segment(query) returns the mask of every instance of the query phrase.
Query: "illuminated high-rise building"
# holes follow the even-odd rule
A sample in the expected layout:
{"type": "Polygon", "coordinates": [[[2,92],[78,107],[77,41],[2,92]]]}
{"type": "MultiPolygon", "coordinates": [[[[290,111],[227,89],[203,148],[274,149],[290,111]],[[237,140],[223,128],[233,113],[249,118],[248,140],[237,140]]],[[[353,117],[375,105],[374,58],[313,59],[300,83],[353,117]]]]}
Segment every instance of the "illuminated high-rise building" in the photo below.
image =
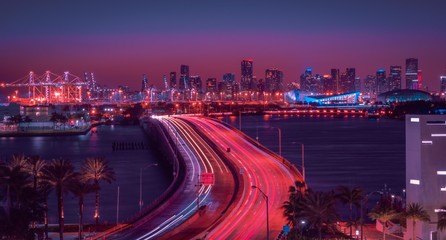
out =
{"type": "Polygon", "coordinates": [[[222,81],[220,85],[219,83],[219,91],[223,94],[222,98],[225,100],[229,100],[233,99],[234,94],[236,89],[235,74],[231,73],[225,73],[223,76],[223,83],[222,81]]]}
{"type": "Polygon", "coordinates": [[[363,98],[366,99],[376,99],[377,95],[377,88],[376,77],[372,75],[368,75],[364,80],[363,98]]]}
{"type": "Polygon", "coordinates": [[[339,84],[340,76],[340,70],[338,69],[331,69],[331,77],[334,87],[335,93],[340,93],[340,88],[339,84]]]}
{"type": "Polygon", "coordinates": [[[388,91],[388,88],[386,72],[384,69],[378,69],[376,73],[377,93],[378,95],[380,94],[388,91]]]}
{"type": "Polygon", "coordinates": [[[215,78],[208,78],[206,82],[206,92],[211,93],[216,93],[217,91],[217,79],[215,78]]]}
{"type": "Polygon", "coordinates": [[[235,81],[235,74],[231,73],[227,73],[223,75],[223,81],[229,83],[234,83],[235,81]]]}
{"type": "Polygon", "coordinates": [[[251,59],[246,59],[241,61],[241,76],[240,83],[241,91],[244,91],[251,90],[251,88],[253,81],[253,60],[251,59]]]}
{"type": "Polygon", "coordinates": [[[408,89],[418,89],[418,59],[414,58],[409,58],[407,59],[406,60],[406,69],[405,73],[406,87],[408,89]]]}
{"type": "Polygon", "coordinates": [[[190,76],[190,88],[193,89],[194,89],[200,92],[202,91],[202,81],[200,76],[198,75],[194,75],[196,76],[190,76]]]}
{"type": "Polygon", "coordinates": [[[170,87],[172,88],[176,88],[177,86],[176,72],[170,72],[170,87]]]}
{"type": "Polygon", "coordinates": [[[355,78],[356,80],[355,68],[347,68],[345,73],[342,74],[339,83],[339,87],[340,93],[344,93],[355,92],[356,88],[355,87],[355,78]]]}
{"type": "Polygon", "coordinates": [[[388,79],[388,90],[390,91],[394,90],[401,89],[401,77],[402,67],[400,66],[390,66],[390,73],[388,79]]]}
{"type": "Polygon", "coordinates": [[[146,74],[143,74],[142,86],[141,91],[142,92],[148,89],[148,79],[146,74]]]}
{"type": "Polygon", "coordinates": [[[441,94],[444,95],[446,94],[446,74],[440,77],[441,90],[441,94]]]}
{"type": "Polygon", "coordinates": [[[180,72],[179,87],[180,90],[184,90],[190,88],[190,77],[189,66],[187,65],[181,65],[180,70],[180,72]]]}
{"type": "Polygon", "coordinates": [[[266,69],[265,72],[265,79],[266,83],[265,90],[270,91],[279,91],[283,90],[283,72],[277,69],[266,69]]]}
{"type": "Polygon", "coordinates": [[[423,90],[422,77],[422,70],[418,70],[417,75],[417,82],[418,80],[417,89],[419,90],[423,90]]]}

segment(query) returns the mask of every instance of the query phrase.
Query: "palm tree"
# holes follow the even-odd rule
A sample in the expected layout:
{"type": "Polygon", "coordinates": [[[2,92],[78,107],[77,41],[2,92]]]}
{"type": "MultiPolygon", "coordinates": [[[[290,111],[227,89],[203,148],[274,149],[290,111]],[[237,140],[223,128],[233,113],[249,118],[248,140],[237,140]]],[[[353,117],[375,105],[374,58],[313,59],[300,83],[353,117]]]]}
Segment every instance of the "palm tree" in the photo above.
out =
{"type": "Polygon", "coordinates": [[[334,194],[331,192],[327,193],[323,192],[315,192],[309,191],[303,198],[300,204],[302,209],[302,216],[307,222],[309,229],[317,230],[320,239],[322,239],[322,229],[325,227],[334,232],[336,228],[335,224],[339,218],[336,211],[334,194]]]}
{"type": "Polygon", "coordinates": [[[386,229],[385,225],[391,220],[395,219],[401,215],[389,206],[389,205],[381,203],[376,206],[368,215],[372,220],[376,220],[380,222],[382,224],[383,228],[383,239],[385,240],[386,238],[386,229]]]}
{"type": "Polygon", "coordinates": [[[0,238],[6,237],[8,239],[28,239],[32,233],[29,230],[29,225],[33,218],[31,211],[32,202],[30,200],[35,197],[30,185],[29,175],[24,172],[22,166],[18,165],[14,158],[6,163],[0,165],[0,198],[2,201],[0,205],[0,238]]]}
{"type": "Polygon", "coordinates": [[[49,165],[44,169],[44,179],[51,187],[55,188],[58,202],[59,227],[59,231],[60,239],[63,240],[64,220],[64,194],[68,192],[71,183],[76,175],[74,171],[74,167],[72,163],[68,161],[63,159],[59,159],[55,160],[53,159],[49,165]]]}
{"type": "Polygon", "coordinates": [[[25,172],[27,172],[33,179],[33,188],[34,192],[36,195],[36,197],[33,202],[33,209],[32,207],[33,214],[34,219],[32,225],[33,229],[35,229],[37,217],[37,207],[39,203],[38,202],[37,196],[38,192],[38,185],[39,185],[41,181],[41,177],[43,176],[43,170],[46,165],[46,162],[38,156],[33,156],[31,157],[27,157],[26,160],[26,164],[24,168],[25,172]]]}
{"type": "Polygon", "coordinates": [[[84,199],[85,195],[91,193],[95,192],[97,190],[97,186],[93,184],[84,182],[79,180],[79,176],[75,181],[73,181],[71,187],[70,185],[70,190],[77,198],[78,196],[79,212],[79,239],[84,239],[82,238],[83,230],[83,217],[84,199]]]}
{"type": "Polygon", "coordinates": [[[93,158],[87,158],[81,168],[81,173],[80,180],[84,182],[91,182],[97,187],[95,197],[95,206],[94,215],[96,226],[98,226],[99,220],[99,181],[103,180],[109,183],[115,180],[114,172],[109,166],[107,161],[103,158],[99,157],[93,158]]]}
{"type": "MultiPolygon", "coordinates": [[[[437,229],[441,231],[445,230],[446,228],[446,212],[444,211],[440,211],[438,214],[438,218],[437,229]]],[[[446,210],[446,206],[442,206],[440,209],[446,210]]]]}
{"type": "Polygon", "coordinates": [[[300,181],[295,181],[295,185],[294,186],[290,186],[288,191],[289,193],[289,199],[283,203],[282,208],[284,210],[283,214],[286,219],[287,219],[289,225],[291,223],[293,228],[297,228],[297,219],[300,214],[300,207],[299,203],[301,200],[304,194],[305,183],[300,181]]]}
{"type": "Polygon", "coordinates": [[[359,209],[362,200],[364,199],[364,195],[363,190],[357,187],[351,189],[347,186],[338,186],[336,189],[337,193],[335,198],[339,199],[342,204],[347,205],[348,205],[349,209],[349,222],[350,234],[350,238],[352,238],[352,224],[351,224],[353,220],[353,206],[354,206],[359,209]]]}
{"type": "Polygon", "coordinates": [[[406,219],[412,220],[412,228],[413,226],[412,235],[412,239],[415,240],[415,232],[416,222],[419,221],[427,222],[430,221],[430,218],[428,213],[427,212],[420,204],[416,203],[410,203],[407,207],[406,209],[405,216],[406,219]]]}

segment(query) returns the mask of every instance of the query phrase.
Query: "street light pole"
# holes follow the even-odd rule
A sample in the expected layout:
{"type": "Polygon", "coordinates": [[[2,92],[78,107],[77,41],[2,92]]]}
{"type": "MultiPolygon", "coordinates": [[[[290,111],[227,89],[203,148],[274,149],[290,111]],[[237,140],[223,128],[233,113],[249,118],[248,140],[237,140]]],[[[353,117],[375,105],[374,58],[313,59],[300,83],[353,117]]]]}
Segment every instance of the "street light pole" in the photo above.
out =
{"type": "Polygon", "coordinates": [[[251,187],[254,188],[260,191],[264,198],[265,198],[266,202],[266,213],[267,229],[267,240],[271,239],[270,238],[269,227],[269,208],[268,204],[269,206],[268,196],[258,187],[254,185],[251,187]]]}
{"type": "Polygon", "coordinates": [[[143,168],[142,166],[140,169],[140,186],[139,207],[139,211],[141,212],[143,204],[142,195],[142,170],[153,166],[158,166],[158,164],[156,163],[152,164],[150,164],[143,168]]]}

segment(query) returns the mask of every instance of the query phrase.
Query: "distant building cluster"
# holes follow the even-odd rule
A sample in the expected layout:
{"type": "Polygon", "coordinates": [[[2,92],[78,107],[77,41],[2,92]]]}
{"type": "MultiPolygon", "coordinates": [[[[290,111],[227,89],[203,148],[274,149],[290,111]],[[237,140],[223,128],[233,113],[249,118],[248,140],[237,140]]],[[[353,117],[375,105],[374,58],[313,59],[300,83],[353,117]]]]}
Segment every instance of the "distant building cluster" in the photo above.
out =
{"type": "MultiPolygon", "coordinates": [[[[254,59],[243,59],[240,63],[240,80],[237,81],[235,73],[224,73],[221,78],[213,77],[203,79],[198,75],[191,74],[189,65],[182,64],[179,68],[179,72],[173,71],[163,77],[164,88],[160,89],[151,84],[146,74],[142,75],[141,90],[133,92],[126,86],[118,86],[118,88],[110,88],[97,84],[92,73],[84,73],[84,79],[72,75],[67,72],[62,75],[56,75],[48,72],[43,75],[38,76],[32,72],[27,76],[11,84],[1,84],[7,87],[28,87],[27,100],[31,103],[99,102],[176,101],[239,101],[302,102],[310,101],[317,104],[338,103],[346,102],[340,98],[354,99],[354,102],[346,101],[350,104],[364,103],[380,101],[386,102],[414,100],[425,100],[428,89],[423,84],[422,72],[417,58],[407,58],[405,68],[394,64],[387,69],[378,69],[374,75],[368,75],[362,79],[357,76],[356,68],[350,67],[344,69],[332,68],[329,74],[322,74],[314,73],[312,68],[306,68],[297,80],[285,85],[283,71],[275,67],[264,69],[264,76],[258,78],[254,74],[254,59]],[[399,91],[406,89],[414,91],[399,91]],[[345,96],[358,96],[353,98],[345,96]],[[404,89],[402,84],[406,84],[404,89]]],[[[440,77],[441,91],[438,95],[443,97],[446,93],[446,70],[444,75],[440,77]]],[[[9,97],[9,101],[25,102],[16,89],[16,94],[9,97]]]]}

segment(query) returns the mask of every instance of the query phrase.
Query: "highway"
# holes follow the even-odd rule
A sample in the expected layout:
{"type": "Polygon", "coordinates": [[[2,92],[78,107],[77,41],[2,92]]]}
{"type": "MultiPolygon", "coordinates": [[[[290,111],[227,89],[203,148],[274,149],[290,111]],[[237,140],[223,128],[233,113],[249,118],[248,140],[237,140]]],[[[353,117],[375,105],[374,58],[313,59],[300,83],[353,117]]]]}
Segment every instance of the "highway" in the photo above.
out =
{"type": "Polygon", "coordinates": [[[231,148],[227,155],[232,164],[238,168],[241,179],[242,178],[243,186],[239,193],[240,198],[231,211],[219,225],[196,237],[211,239],[266,239],[267,235],[266,226],[266,203],[265,199],[258,189],[252,188],[252,186],[256,186],[264,192],[269,198],[269,218],[270,236],[277,236],[285,223],[281,208],[282,203],[288,198],[288,187],[294,184],[294,180],[301,180],[301,175],[296,176],[290,173],[289,168],[282,164],[282,159],[276,155],[272,155],[261,150],[237,132],[229,128],[214,120],[208,118],[194,117],[181,117],[181,119],[195,125],[204,134],[221,149],[231,148]]]}
{"type": "Polygon", "coordinates": [[[179,152],[185,160],[186,170],[186,179],[183,188],[179,189],[178,193],[162,207],[131,226],[127,230],[106,238],[109,239],[188,239],[210,227],[213,223],[220,219],[229,206],[232,199],[235,194],[234,178],[230,171],[220,158],[204,140],[188,125],[180,119],[174,118],[160,118],[159,120],[168,131],[171,138],[175,140],[175,144],[179,147],[179,152]],[[215,177],[214,185],[206,186],[200,183],[199,177],[202,172],[209,173],[213,173],[215,177]],[[198,214],[197,209],[198,205],[206,207],[203,214],[198,214]]]}
{"type": "Polygon", "coordinates": [[[271,239],[275,238],[280,232],[285,222],[281,208],[282,203],[288,198],[288,187],[294,184],[294,180],[301,180],[300,174],[283,164],[283,159],[276,154],[262,150],[250,139],[243,134],[215,120],[209,118],[176,116],[155,118],[167,129],[170,136],[175,142],[186,162],[186,170],[187,176],[183,188],[161,208],[152,213],[126,230],[106,239],[263,239],[267,239],[266,202],[261,190],[267,195],[269,200],[269,226],[271,239]],[[201,184],[199,178],[201,173],[214,173],[214,184],[207,186],[201,184]],[[204,206],[198,210],[197,205],[204,206]],[[251,187],[255,185],[258,189],[251,187]]]}

